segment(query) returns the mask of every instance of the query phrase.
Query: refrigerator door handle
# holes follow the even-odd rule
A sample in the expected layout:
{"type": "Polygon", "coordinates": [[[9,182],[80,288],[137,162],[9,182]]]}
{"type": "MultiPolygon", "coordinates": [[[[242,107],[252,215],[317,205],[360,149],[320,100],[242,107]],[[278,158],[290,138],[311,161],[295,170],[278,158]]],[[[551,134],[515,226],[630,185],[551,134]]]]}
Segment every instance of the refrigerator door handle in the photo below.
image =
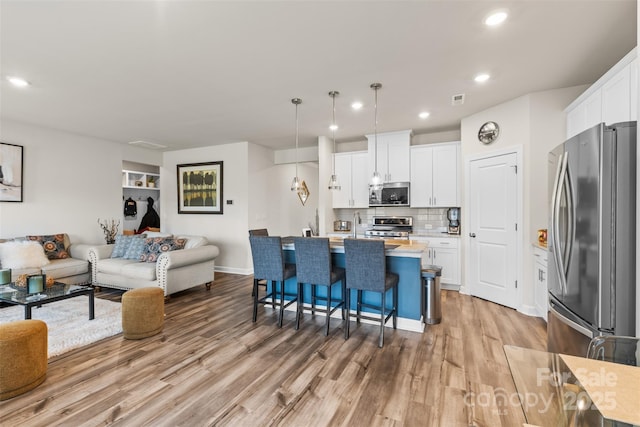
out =
{"type": "Polygon", "coordinates": [[[562,314],[554,308],[554,305],[552,301],[550,301],[549,309],[554,313],[557,319],[566,325],[589,338],[594,338],[594,333],[589,329],[569,319],[562,314]]]}
{"type": "MultiPolygon", "coordinates": [[[[554,190],[552,220],[554,239],[553,238],[554,253],[554,259],[558,273],[561,286],[563,293],[567,293],[566,278],[566,271],[564,263],[565,253],[562,249],[560,243],[560,229],[559,225],[560,203],[564,186],[567,166],[568,153],[563,153],[559,161],[559,172],[556,177],[556,184],[554,190]]],[[[564,236],[565,243],[568,236],[564,236]]]]}
{"type": "MultiPolygon", "coordinates": [[[[564,153],[561,153],[559,157],[557,165],[557,169],[555,175],[552,195],[551,200],[550,231],[551,231],[550,236],[552,237],[550,243],[553,250],[551,254],[556,268],[555,269],[558,273],[560,275],[562,271],[558,260],[559,253],[558,252],[558,247],[556,243],[558,241],[559,237],[557,233],[557,224],[558,218],[557,205],[556,201],[559,190],[561,175],[562,164],[564,153]]],[[[562,278],[558,278],[561,284],[562,278]]],[[[562,285],[561,287],[561,293],[563,290],[562,285]]]]}
{"type": "MultiPolygon", "coordinates": [[[[575,221],[577,216],[575,211],[576,207],[574,201],[574,194],[568,163],[565,167],[565,172],[564,181],[566,189],[567,201],[567,208],[568,216],[567,225],[568,229],[566,235],[565,250],[563,254],[563,260],[565,271],[565,277],[568,277],[572,252],[573,252],[573,247],[575,240],[575,221]]],[[[568,152],[565,156],[565,162],[568,162],[568,152]]]]}

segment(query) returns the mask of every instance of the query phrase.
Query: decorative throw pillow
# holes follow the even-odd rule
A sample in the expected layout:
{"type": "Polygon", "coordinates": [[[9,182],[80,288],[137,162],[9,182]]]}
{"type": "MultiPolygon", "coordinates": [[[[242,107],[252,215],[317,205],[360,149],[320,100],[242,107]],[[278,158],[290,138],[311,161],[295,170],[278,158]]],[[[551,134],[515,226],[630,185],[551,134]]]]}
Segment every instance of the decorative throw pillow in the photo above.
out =
{"type": "Polygon", "coordinates": [[[71,257],[67,251],[64,244],[64,234],[55,234],[53,235],[27,236],[27,239],[31,241],[35,241],[41,244],[44,249],[46,255],[48,259],[65,259],[71,257]]]}
{"type": "Polygon", "coordinates": [[[145,234],[139,235],[117,235],[116,238],[115,245],[111,254],[111,258],[117,258],[124,257],[132,242],[132,240],[137,239],[144,240],[145,234]]]}
{"type": "Polygon", "coordinates": [[[135,239],[131,239],[128,247],[123,257],[125,259],[130,259],[139,260],[145,248],[145,238],[137,238],[135,239]]]}
{"type": "Polygon", "coordinates": [[[163,253],[175,250],[179,250],[184,248],[187,239],[171,238],[165,238],[159,237],[157,238],[149,238],[145,240],[145,248],[139,259],[143,262],[156,262],[159,256],[163,253]]]}
{"type": "Polygon", "coordinates": [[[12,241],[0,244],[0,262],[4,268],[21,269],[30,268],[40,268],[50,263],[50,261],[45,255],[44,247],[37,242],[27,241],[12,241]]]}

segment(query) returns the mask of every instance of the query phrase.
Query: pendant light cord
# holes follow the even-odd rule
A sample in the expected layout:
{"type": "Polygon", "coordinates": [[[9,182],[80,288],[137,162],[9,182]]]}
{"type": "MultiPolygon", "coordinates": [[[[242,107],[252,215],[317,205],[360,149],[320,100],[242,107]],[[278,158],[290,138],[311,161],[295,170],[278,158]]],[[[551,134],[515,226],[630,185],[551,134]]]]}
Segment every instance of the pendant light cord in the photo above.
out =
{"type": "Polygon", "coordinates": [[[335,155],[336,151],[335,132],[336,128],[335,117],[335,102],[336,92],[332,92],[333,105],[332,112],[332,128],[333,146],[332,167],[332,175],[335,175],[335,155]]]}
{"type": "Polygon", "coordinates": [[[295,103],[295,108],[296,128],[296,147],[295,158],[296,162],[295,169],[296,173],[295,175],[297,179],[298,177],[298,136],[299,132],[298,121],[298,103],[295,103]]]}
{"type": "Polygon", "coordinates": [[[377,132],[377,106],[378,98],[377,94],[378,92],[378,88],[376,85],[374,88],[375,93],[374,110],[374,133],[375,155],[375,170],[376,174],[378,171],[377,166],[378,168],[378,153],[377,132]]]}

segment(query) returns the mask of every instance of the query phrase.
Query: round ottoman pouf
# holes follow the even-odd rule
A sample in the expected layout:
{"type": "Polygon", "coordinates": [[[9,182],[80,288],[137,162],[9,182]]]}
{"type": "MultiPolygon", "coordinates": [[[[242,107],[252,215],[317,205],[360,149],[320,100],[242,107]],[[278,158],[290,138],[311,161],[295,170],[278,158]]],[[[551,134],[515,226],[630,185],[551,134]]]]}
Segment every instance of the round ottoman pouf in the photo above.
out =
{"type": "Polygon", "coordinates": [[[40,385],[46,377],[48,358],[48,331],[46,323],[40,320],[21,320],[0,324],[0,400],[6,400],[24,393],[40,385]]]}
{"type": "Polygon", "coordinates": [[[147,287],[127,291],[122,296],[122,318],[123,336],[127,339],[140,339],[155,335],[161,332],[163,328],[164,318],[164,291],[160,288],[147,287]]]}

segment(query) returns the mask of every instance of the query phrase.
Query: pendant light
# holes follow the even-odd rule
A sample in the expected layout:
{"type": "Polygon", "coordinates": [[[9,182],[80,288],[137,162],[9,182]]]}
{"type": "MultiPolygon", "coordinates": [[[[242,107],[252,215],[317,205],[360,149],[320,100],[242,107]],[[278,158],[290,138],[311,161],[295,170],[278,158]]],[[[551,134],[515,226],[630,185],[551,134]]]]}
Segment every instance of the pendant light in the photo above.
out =
{"type": "Polygon", "coordinates": [[[335,155],[336,151],[335,132],[337,128],[335,117],[335,98],[339,95],[339,91],[332,91],[328,93],[332,100],[332,123],[331,127],[333,139],[332,174],[329,181],[328,190],[342,190],[337,176],[335,170],[335,155]]]}
{"type": "Polygon", "coordinates": [[[378,171],[378,155],[377,132],[377,96],[378,90],[382,87],[381,83],[373,83],[369,86],[375,91],[374,116],[374,172],[372,176],[370,186],[372,190],[380,190],[382,187],[382,180],[380,175],[378,171]]]}
{"type": "Polygon", "coordinates": [[[298,105],[302,103],[302,100],[299,98],[294,98],[290,101],[295,105],[296,132],[295,139],[296,150],[295,151],[295,157],[296,161],[295,166],[295,171],[296,173],[291,185],[291,191],[295,191],[298,192],[301,188],[301,183],[298,177],[298,139],[299,135],[298,122],[298,105]]]}

